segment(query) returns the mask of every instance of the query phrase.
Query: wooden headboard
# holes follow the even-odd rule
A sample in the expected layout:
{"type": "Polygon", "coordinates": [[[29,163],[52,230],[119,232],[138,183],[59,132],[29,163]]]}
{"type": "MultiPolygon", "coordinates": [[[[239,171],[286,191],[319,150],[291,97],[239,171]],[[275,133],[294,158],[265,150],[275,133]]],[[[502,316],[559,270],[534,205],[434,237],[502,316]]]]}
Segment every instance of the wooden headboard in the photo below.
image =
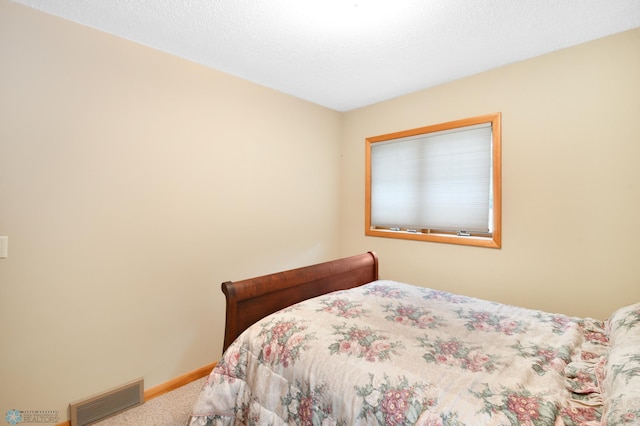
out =
{"type": "Polygon", "coordinates": [[[226,319],[223,351],[248,327],[268,315],[279,310],[304,300],[331,292],[356,287],[374,281],[378,279],[378,259],[374,251],[362,254],[340,259],[235,282],[228,281],[222,284],[222,290],[226,297],[226,319]]]}

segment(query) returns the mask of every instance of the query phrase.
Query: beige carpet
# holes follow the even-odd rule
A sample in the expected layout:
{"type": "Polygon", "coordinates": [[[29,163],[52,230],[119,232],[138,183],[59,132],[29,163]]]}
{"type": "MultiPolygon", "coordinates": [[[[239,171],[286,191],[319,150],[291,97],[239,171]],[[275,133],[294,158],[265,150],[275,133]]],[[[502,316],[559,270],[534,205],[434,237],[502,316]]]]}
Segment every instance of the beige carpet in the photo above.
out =
{"type": "Polygon", "coordinates": [[[139,406],[135,407],[120,414],[96,423],[93,425],[106,426],[119,426],[123,425],[144,426],[185,426],[190,415],[192,407],[203,384],[206,379],[206,377],[188,384],[165,394],[150,400],[139,406]]]}

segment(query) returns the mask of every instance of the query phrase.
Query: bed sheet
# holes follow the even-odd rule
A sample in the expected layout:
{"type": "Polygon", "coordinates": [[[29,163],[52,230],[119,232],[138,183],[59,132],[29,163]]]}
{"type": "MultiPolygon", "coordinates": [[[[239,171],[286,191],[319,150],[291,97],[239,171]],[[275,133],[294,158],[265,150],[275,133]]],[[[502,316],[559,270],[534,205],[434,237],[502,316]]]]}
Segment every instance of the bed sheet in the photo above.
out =
{"type": "Polygon", "coordinates": [[[266,317],[244,332],[227,350],[205,384],[195,405],[190,425],[284,425],[288,424],[329,425],[566,425],[600,425],[603,405],[600,384],[609,342],[604,321],[586,318],[575,318],[496,303],[391,281],[376,281],[363,286],[310,299],[266,317]]]}

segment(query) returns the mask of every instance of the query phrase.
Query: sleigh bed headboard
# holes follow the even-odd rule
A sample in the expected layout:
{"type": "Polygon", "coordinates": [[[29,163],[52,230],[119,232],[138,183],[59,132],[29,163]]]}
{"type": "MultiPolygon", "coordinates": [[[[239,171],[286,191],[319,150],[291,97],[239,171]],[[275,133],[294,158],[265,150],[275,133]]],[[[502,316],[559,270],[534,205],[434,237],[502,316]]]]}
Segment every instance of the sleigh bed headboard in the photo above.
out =
{"type": "Polygon", "coordinates": [[[222,283],[222,290],[226,297],[226,321],[223,351],[248,327],[268,315],[272,313],[301,301],[327,293],[359,286],[374,281],[378,279],[378,259],[374,251],[349,257],[235,282],[230,281],[222,283]]]}

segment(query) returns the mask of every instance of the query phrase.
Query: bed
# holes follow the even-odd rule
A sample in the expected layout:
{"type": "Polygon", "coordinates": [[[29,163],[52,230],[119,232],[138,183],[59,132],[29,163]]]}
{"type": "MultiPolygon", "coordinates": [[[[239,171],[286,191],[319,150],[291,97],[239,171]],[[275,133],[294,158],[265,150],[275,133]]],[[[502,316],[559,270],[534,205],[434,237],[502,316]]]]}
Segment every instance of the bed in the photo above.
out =
{"type": "Polygon", "coordinates": [[[617,425],[640,424],[640,303],[619,308],[606,320],[573,317],[517,307],[378,278],[378,257],[371,252],[332,261],[242,281],[222,283],[227,302],[224,354],[207,379],[194,405],[190,426],[220,425],[438,425],[447,426],[470,425],[617,425]]]}

